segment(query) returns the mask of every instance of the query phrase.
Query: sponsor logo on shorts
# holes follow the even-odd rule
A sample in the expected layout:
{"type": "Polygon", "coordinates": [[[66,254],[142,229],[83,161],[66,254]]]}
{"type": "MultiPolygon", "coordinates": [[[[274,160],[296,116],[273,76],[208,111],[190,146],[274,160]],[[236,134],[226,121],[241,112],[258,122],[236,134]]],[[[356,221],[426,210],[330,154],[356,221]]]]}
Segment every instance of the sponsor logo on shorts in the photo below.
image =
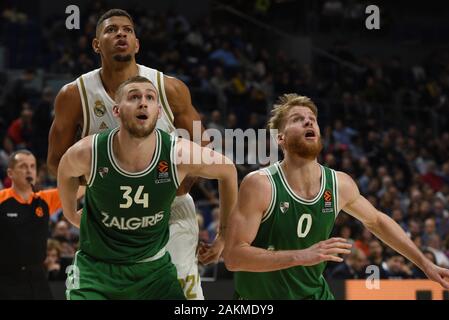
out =
{"type": "Polygon", "coordinates": [[[105,226],[109,228],[116,228],[120,230],[136,230],[142,228],[146,228],[155,226],[159,222],[164,219],[164,211],[160,211],[153,215],[149,216],[128,218],[111,216],[105,212],[101,212],[103,219],[102,221],[105,226]]]}

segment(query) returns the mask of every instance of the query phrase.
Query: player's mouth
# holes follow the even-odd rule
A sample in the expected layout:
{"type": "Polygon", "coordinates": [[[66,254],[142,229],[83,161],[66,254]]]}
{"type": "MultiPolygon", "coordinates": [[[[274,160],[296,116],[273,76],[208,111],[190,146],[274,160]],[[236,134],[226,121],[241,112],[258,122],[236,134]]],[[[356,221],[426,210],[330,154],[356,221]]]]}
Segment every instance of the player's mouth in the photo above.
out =
{"type": "Polygon", "coordinates": [[[121,50],[125,50],[128,49],[129,46],[126,40],[121,39],[116,42],[115,47],[121,50]]]}
{"type": "Polygon", "coordinates": [[[316,140],[314,139],[318,136],[315,133],[315,131],[311,129],[307,129],[309,130],[306,130],[305,136],[306,140],[316,140]]]}
{"type": "Polygon", "coordinates": [[[145,122],[148,118],[148,116],[144,114],[142,114],[135,117],[139,120],[141,120],[138,122],[145,122]]]}

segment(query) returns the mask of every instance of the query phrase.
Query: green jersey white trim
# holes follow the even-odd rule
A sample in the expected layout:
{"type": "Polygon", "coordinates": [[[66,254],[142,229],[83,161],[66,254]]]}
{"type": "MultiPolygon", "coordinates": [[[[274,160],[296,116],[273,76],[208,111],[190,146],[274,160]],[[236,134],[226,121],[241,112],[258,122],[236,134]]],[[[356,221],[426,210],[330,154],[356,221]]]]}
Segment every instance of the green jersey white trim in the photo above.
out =
{"type": "Polygon", "coordinates": [[[298,202],[305,205],[312,205],[318,202],[322,196],[324,192],[326,182],[325,171],[324,173],[324,169],[320,164],[321,176],[321,184],[320,189],[318,193],[314,198],[310,200],[304,199],[297,195],[290,186],[285,176],[281,166],[279,162],[278,161],[275,165],[277,169],[280,174],[281,179],[280,179],[283,185],[292,198],[296,200],[298,202]]]}
{"type": "Polygon", "coordinates": [[[156,132],[156,147],[154,152],[153,157],[148,167],[141,171],[135,173],[129,172],[121,168],[115,158],[113,150],[113,139],[114,135],[118,132],[119,128],[116,128],[110,132],[108,138],[108,157],[112,165],[117,172],[122,175],[126,177],[133,178],[139,178],[144,176],[153,170],[157,162],[160,157],[161,149],[161,139],[159,130],[156,129],[155,134],[156,132]]]}
{"type": "Polygon", "coordinates": [[[277,193],[277,189],[274,181],[269,170],[265,169],[261,169],[262,173],[260,174],[265,174],[268,178],[270,182],[272,191],[271,196],[270,204],[268,208],[264,214],[262,218],[261,223],[267,221],[272,214],[274,210],[277,193]]]}
{"type": "Polygon", "coordinates": [[[177,139],[178,139],[176,135],[171,135],[172,147],[171,153],[170,154],[170,158],[172,170],[173,174],[172,174],[176,188],[179,188],[180,184],[177,167],[176,160],[176,153],[177,139]]]}
{"type": "Polygon", "coordinates": [[[97,168],[97,142],[98,134],[94,134],[92,138],[92,147],[91,162],[91,166],[90,175],[87,181],[88,181],[87,184],[90,188],[91,187],[95,179],[97,168]]]}

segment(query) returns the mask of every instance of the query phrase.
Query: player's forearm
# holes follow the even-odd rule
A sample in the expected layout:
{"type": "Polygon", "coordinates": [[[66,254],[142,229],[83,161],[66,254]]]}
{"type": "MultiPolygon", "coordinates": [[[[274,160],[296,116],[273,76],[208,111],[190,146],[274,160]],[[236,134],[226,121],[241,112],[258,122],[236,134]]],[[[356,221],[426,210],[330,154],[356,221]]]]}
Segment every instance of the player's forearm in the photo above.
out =
{"type": "Polygon", "coordinates": [[[176,195],[179,196],[187,194],[191,189],[194,184],[198,178],[199,177],[187,176],[186,176],[177,190],[176,195]]]}
{"type": "Polygon", "coordinates": [[[219,234],[224,238],[227,227],[228,220],[231,212],[233,210],[237,200],[238,191],[237,174],[236,170],[234,166],[229,165],[223,178],[219,180],[219,191],[220,211],[219,234]]]}
{"type": "Polygon", "coordinates": [[[270,272],[289,268],[295,266],[301,265],[301,250],[289,250],[275,251],[267,250],[251,246],[247,244],[236,246],[230,249],[225,247],[225,263],[228,270],[236,272],[236,271],[259,272],[270,272]]]}
{"type": "Polygon", "coordinates": [[[389,217],[384,214],[380,214],[375,224],[371,226],[367,226],[370,231],[385,243],[392,248],[404,256],[416,265],[421,269],[424,270],[428,261],[421,252],[416,246],[409,238],[401,227],[389,217]]]}
{"type": "Polygon", "coordinates": [[[47,164],[48,170],[51,175],[55,177],[57,177],[58,171],[58,166],[60,158],[55,158],[49,151],[47,159],[47,164]]]}

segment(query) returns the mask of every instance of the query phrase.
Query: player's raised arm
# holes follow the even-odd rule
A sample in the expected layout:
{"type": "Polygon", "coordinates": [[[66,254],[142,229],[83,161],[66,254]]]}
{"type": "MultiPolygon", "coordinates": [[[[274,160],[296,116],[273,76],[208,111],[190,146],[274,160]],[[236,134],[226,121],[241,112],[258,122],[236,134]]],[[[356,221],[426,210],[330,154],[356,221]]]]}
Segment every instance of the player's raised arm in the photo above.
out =
{"type": "Polygon", "coordinates": [[[47,158],[47,163],[50,173],[56,176],[57,174],[58,166],[62,156],[70,146],[72,146],[76,141],[77,131],[83,118],[82,111],[81,100],[77,86],[75,82],[73,82],[64,86],[59,92],[55,99],[55,106],[54,104],[55,115],[49,134],[49,142],[47,158]]]}
{"type": "Polygon", "coordinates": [[[217,237],[212,245],[200,253],[200,259],[202,263],[206,264],[217,261],[223,249],[228,218],[232,209],[236,205],[238,187],[237,180],[237,172],[234,164],[230,159],[211,149],[206,147],[202,147],[195,143],[184,139],[179,139],[177,145],[177,158],[179,179],[180,183],[186,176],[191,177],[200,177],[210,179],[217,179],[219,186],[220,210],[220,219],[217,237]]]}
{"type": "Polygon", "coordinates": [[[342,209],[359,220],[376,236],[389,246],[407,258],[420,268],[430,279],[439,283],[445,288],[449,290],[449,282],[443,278],[449,277],[449,270],[437,266],[425,257],[397,223],[388,216],[374,208],[369,201],[362,196],[359,191],[357,186],[351,177],[342,172],[338,172],[339,186],[339,193],[342,209]]]}
{"type": "Polygon", "coordinates": [[[89,179],[92,153],[92,135],[81,140],[68,149],[66,153],[62,156],[58,170],[58,189],[63,209],[64,216],[74,225],[79,228],[80,224],[80,216],[77,212],[77,202],[79,183],[79,177],[84,176],[89,179]]]}
{"type": "Polygon", "coordinates": [[[226,235],[226,245],[224,251],[224,258],[227,269],[231,271],[266,272],[280,270],[300,265],[314,265],[324,261],[331,261],[340,262],[344,259],[333,255],[336,254],[348,254],[351,245],[347,243],[345,239],[337,238],[332,238],[318,243],[308,248],[300,250],[284,250],[274,251],[256,247],[251,245],[255,239],[265,213],[268,210],[272,194],[272,190],[267,176],[258,172],[254,172],[245,177],[240,186],[237,205],[231,214],[228,224],[228,231],[226,235]]]}

